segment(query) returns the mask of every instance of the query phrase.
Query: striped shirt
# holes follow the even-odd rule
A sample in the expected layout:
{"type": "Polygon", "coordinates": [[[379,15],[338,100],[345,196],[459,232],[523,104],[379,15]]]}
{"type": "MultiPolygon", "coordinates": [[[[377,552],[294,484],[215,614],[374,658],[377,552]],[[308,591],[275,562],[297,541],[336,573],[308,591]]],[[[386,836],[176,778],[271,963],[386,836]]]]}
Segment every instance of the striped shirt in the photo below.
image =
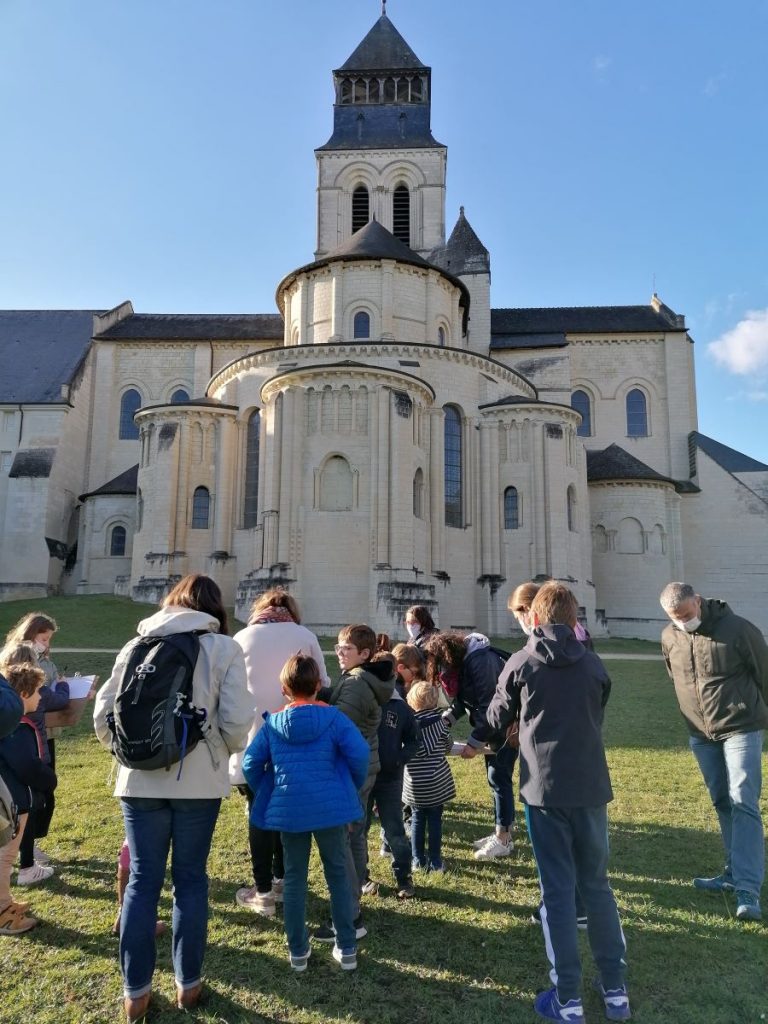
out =
{"type": "Polygon", "coordinates": [[[426,710],[416,713],[415,717],[421,729],[422,743],[417,753],[405,766],[403,790],[403,802],[417,808],[438,806],[455,797],[456,793],[454,780],[446,756],[451,747],[448,722],[444,721],[440,712],[433,710],[426,710]]]}

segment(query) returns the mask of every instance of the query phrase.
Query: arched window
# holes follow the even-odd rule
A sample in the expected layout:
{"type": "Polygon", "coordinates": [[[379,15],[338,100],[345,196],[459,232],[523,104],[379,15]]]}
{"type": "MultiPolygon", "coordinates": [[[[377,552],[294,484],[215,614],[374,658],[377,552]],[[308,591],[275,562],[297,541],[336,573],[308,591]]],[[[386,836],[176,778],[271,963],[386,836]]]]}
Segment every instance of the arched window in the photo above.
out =
{"type": "Polygon", "coordinates": [[[210,502],[210,494],[206,487],[199,486],[195,490],[193,496],[191,529],[208,529],[209,524],[210,502]]]}
{"type": "Polygon", "coordinates": [[[247,529],[257,526],[258,514],[259,459],[260,447],[260,410],[254,410],[248,418],[246,430],[245,471],[244,503],[243,510],[243,525],[247,529]]]}
{"type": "Polygon", "coordinates": [[[189,401],[189,393],[184,389],[176,389],[171,396],[171,404],[181,404],[189,401]]]}
{"type": "Polygon", "coordinates": [[[577,390],[573,392],[571,399],[571,407],[576,411],[580,413],[582,417],[582,421],[576,431],[579,436],[592,436],[591,411],[591,404],[590,397],[586,391],[582,390],[577,390]]]}
{"type": "Polygon", "coordinates": [[[116,525],[111,529],[110,540],[110,556],[121,557],[125,556],[126,544],[126,530],[124,526],[120,525],[116,525]]]}
{"type": "Polygon", "coordinates": [[[617,536],[617,551],[624,553],[631,553],[642,554],[644,550],[644,541],[642,524],[635,517],[625,517],[619,524],[617,536]]]}
{"type": "Polygon", "coordinates": [[[520,524],[518,491],[516,487],[512,486],[505,489],[504,494],[504,528],[508,530],[518,529],[520,524]]]}
{"type": "Polygon", "coordinates": [[[395,189],[393,195],[393,235],[410,248],[410,196],[408,188],[405,184],[400,184],[395,189]]]}
{"type": "Polygon", "coordinates": [[[647,401],[644,392],[636,388],[629,391],[626,398],[627,435],[631,437],[640,437],[648,435],[647,401]]]}
{"type": "Polygon", "coordinates": [[[577,501],[575,489],[573,485],[569,485],[567,492],[567,522],[569,531],[574,532],[577,530],[577,501]]]}
{"type": "Polygon", "coordinates": [[[353,321],[353,335],[354,339],[370,339],[370,315],[364,311],[359,311],[355,313],[353,321]]]}
{"type": "Polygon", "coordinates": [[[352,102],[353,90],[353,84],[352,80],[348,78],[344,78],[341,83],[340,100],[340,104],[348,104],[352,102]]]}
{"type": "Polygon", "coordinates": [[[446,343],[446,335],[444,327],[440,326],[438,329],[438,346],[444,347],[446,343]]]}
{"type": "Polygon", "coordinates": [[[367,187],[361,184],[354,189],[352,196],[352,229],[353,233],[364,227],[368,222],[370,218],[370,212],[369,193],[367,187]]]}
{"type": "Polygon", "coordinates": [[[328,511],[346,511],[352,509],[353,487],[352,472],[346,459],[340,456],[332,456],[325,464],[322,471],[320,483],[320,509],[328,511]]]}
{"type": "Polygon", "coordinates": [[[463,525],[462,488],[462,425],[460,411],[452,406],[445,406],[444,411],[444,479],[445,525],[459,528],[463,525]]]}
{"type": "Polygon", "coordinates": [[[367,99],[367,89],[366,80],[363,78],[357,78],[354,83],[353,103],[358,104],[364,104],[367,99]]]}
{"type": "Polygon", "coordinates": [[[593,551],[599,553],[604,553],[608,551],[608,539],[606,530],[603,526],[598,524],[592,530],[593,551]]]}
{"type": "Polygon", "coordinates": [[[137,425],[134,421],[134,416],[141,406],[141,394],[135,389],[131,388],[124,393],[121,399],[120,409],[119,436],[120,439],[129,439],[133,440],[139,438],[139,429],[137,425]]]}
{"type": "Polygon", "coordinates": [[[418,468],[413,479],[413,514],[415,518],[424,519],[424,476],[421,468],[418,468]]]}

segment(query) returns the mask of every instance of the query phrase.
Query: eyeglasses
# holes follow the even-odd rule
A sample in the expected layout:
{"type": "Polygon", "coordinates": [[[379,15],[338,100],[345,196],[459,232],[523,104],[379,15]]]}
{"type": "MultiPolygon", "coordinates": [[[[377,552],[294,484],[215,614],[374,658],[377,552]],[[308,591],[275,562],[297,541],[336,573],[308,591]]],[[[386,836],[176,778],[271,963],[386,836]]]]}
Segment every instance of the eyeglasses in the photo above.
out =
{"type": "Polygon", "coordinates": [[[354,649],[352,645],[342,645],[336,644],[334,647],[334,651],[337,655],[344,653],[344,654],[349,653],[354,649]]]}

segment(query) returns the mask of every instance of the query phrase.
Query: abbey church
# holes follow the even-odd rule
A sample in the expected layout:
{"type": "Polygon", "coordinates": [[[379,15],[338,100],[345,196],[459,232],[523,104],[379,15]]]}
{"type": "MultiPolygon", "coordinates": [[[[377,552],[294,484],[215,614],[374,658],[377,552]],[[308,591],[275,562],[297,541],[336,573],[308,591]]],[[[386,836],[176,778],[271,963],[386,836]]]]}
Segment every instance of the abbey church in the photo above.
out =
{"type": "MultiPolygon", "coordinates": [[[[768,633],[764,580],[768,571],[768,467],[697,432],[693,343],[683,319],[654,295],[647,306],[508,308],[491,306],[491,257],[462,208],[454,224],[445,225],[446,148],[432,135],[430,70],[383,14],[334,76],[333,128],[317,151],[317,250],[276,284],[277,311],[247,315],[145,314],[126,302],[112,310],[0,311],[0,598],[111,593],[154,602],[181,576],[194,570],[212,574],[242,617],[255,595],[278,583],[297,596],[307,626],[325,633],[359,620],[400,637],[406,607],[425,603],[440,626],[502,634],[511,628],[506,599],[519,581],[550,577],[567,581],[579,598],[584,621],[595,634],[657,638],[663,622],[657,596],[668,580],[685,579],[707,596],[725,598],[768,633]]],[[[493,298],[504,296],[505,282],[495,280],[493,298]]]]}

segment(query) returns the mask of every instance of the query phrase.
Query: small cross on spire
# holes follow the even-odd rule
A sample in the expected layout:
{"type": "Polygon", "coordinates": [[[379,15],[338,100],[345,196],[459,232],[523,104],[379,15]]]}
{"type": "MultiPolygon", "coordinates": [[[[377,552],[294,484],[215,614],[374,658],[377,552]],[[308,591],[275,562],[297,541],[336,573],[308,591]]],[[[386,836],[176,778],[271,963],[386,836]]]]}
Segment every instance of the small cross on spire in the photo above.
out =
{"type": "Polygon", "coordinates": [[[382,16],[386,16],[386,6],[387,0],[382,0],[382,8],[381,10],[382,16]]]}

